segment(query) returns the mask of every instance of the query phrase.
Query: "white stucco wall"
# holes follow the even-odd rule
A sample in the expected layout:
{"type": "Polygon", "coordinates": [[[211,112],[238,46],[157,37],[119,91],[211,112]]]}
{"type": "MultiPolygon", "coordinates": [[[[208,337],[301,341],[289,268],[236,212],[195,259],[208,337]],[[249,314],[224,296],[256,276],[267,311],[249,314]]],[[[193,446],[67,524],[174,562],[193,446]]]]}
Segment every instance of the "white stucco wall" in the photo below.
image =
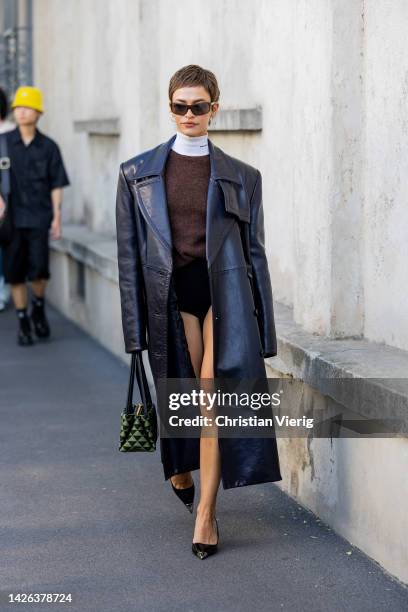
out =
{"type": "Polygon", "coordinates": [[[367,337],[405,349],[408,347],[408,181],[408,3],[403,0],[396,0],[392,2],[371,0],[365,3],[365,19],[366,23],[365,42],[366,55],[365,64],[365,155],[364,196],[365,200],[364,221],[364,253],[363,264],[365,300],[365,332],[367,337]]]}
{"type": "Polygon", "coordinates": [[[408,4],[403,0],[308,0],[278,1],[208,0],[206,7],[187,22],[185,6],[158,0],[85,1],[42,0],[34,3],[34,60],[36,82],[44,91],[47,111],[40,125],[61,144],[73,185],[66,194],[65,219],[84,221],[98,232],[114,234],[114,200],[119,162],[164,140],[174,132],[167,105],[167,87],[170,76],[182,65],[195,62],[214,71],[220,83],[222,106],[231,107],[263,106],[263,131],[257,134],[213,134],[209,137],[224,150],[258,167],[263,174],[266,244],[275,299],[294,307],[295,320],[309,331],[333,337],[359,335],[408,350],[407,233],[408,212],[406,202],[408,55],[408,4]],[[80,134],[73,132],[73,120],[120,117],[121,137],[80,134]]]}

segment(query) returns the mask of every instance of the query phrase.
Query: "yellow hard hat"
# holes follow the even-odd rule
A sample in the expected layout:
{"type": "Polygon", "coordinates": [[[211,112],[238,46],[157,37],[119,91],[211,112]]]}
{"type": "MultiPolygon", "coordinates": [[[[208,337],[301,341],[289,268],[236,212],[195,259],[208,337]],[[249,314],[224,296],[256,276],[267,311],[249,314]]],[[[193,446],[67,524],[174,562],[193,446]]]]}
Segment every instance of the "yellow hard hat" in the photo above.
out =
{"type": "Polygon", "coordinates": [[[40,89],[35,87],[29,86],[20,86],[17,90],[13,101],[11,107],[12,109],[18,106],[22,106],[31,108],[43,113],[43,108],[42,93],[40,89]]]}

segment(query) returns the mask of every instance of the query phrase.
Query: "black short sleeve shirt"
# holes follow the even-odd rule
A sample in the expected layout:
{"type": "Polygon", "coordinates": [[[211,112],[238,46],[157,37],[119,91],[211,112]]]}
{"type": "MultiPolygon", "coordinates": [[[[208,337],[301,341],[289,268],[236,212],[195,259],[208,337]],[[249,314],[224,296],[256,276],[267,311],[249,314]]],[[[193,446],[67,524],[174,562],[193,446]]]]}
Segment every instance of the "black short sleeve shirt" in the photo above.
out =
{"type": "Polygon", "coordinates": [[[53,216],[51,192],[54,188],[68,186],[69,181],[58,145],[50,138],[37,129],[34,138],[27,146],[21,138],[19,127],[6,134],[9,155],[11,166],[11,208],[13,220],[16,227],[33,227],[46,229],[50,227],[53,216]]]}

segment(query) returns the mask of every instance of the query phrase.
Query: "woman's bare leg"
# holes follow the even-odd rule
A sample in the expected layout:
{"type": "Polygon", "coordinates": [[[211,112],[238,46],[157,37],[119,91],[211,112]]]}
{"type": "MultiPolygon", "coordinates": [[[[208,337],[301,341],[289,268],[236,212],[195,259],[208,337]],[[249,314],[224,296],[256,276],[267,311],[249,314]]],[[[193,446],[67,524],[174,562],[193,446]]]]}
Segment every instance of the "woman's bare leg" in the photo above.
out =
{"type": "MultiPolygon", "coordinates": [[[[199,319],[193,314],[181,311],[181,315],[183,320],[186,338],[191,359],[194,371],[197,378],[200,376],[200,372],[203,355],[203,339],[199,319]]],[[[192,485],[193,481],[191,472],[181,473],[171,477],[171,481],[176,488],[186,488],[192,485]]]]}
{"type": "MultiPolygon", "coordinates": [[[[204,437],[202,434],[200,441],[200,501],[197,508],[197,514],[193,538],[193,542],[212,544],[217,543],[217,537],[214,522],[216,499],[221,477],[219,447],[216,427],[203,428],[204,437]]],[[[202,381],[202,388],[209,391],[213,386],[212,381],[214,377],[213,358],[213,339],[212,308],[211,306],[203,322],[203,332],[204,352],[200,374],[202,381]]],[[[212,412],[208,411],[209,416],[216,416],[212,412]]]]}

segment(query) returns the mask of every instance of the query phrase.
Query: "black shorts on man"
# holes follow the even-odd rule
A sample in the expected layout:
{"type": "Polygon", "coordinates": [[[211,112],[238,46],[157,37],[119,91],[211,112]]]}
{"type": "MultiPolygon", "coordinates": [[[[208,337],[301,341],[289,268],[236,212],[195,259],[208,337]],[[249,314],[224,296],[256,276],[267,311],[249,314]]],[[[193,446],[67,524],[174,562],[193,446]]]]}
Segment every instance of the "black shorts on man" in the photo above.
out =
{"type": "Polygon", "coordinates": [[[40,228],[14,228],[12,241],[3,248],[3,270],[5,281],[11,284],[18,284],[30,281],[50,278],[49,265],[49,230],[40,228]]]}

